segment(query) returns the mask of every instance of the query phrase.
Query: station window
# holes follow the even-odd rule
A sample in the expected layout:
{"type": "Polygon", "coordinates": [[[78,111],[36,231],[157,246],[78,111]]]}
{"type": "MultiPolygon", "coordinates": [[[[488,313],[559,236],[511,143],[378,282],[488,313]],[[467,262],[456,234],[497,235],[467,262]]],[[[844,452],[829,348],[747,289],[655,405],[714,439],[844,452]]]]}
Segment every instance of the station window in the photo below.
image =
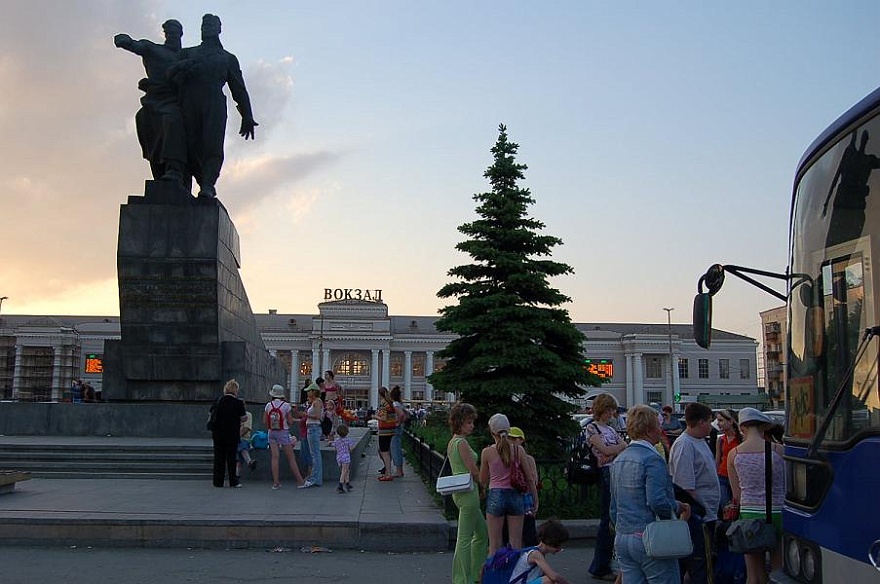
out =
{"type": "Polygon", "coordinates": [[[709,364],[708,359],[699,359],[698,366],[698,374],[700,379],[709,379],[709,364]]]}
{"type": "Polygon", "coordinates": [[[721,379],[730,379],[730,370],[729,359],[719,359],[719,375],[721,379]]]}
{"type": "Polygon", "coordinates": [[[749,359],[740,359],[740,379],[750,379],[750,363],[749,359]]]}
{"type": "Polygon", "coordinates": [[[646,360],[646,378],[651,379],[658,379],[662,378],[662,359],[658,357],[648,357],[646,360]]]}
{"type": "Polygon", "coordinates": [[[689,360],[686,358],[679,358],[678,364],[679,374],[679,379],[687,379],[689,376],[689,360]]]}

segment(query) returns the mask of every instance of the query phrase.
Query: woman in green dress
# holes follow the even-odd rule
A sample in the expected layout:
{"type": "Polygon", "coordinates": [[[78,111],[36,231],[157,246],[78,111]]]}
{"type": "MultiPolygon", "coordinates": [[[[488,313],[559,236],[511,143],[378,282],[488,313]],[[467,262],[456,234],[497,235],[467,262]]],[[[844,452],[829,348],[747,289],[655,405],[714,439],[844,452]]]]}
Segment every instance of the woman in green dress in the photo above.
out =
{"type": "Polygon", "coordinates": [[[452,406],[449,416],[449,426],[453,435],[447,446],[446,452],[450,462],[453,475],[469,473],[476,488],[469,492],[452,494],[453,500],[459,512],[457,537],[453,559],[452,584],[473,584],[479,582],[481,568],[487,554],[488,546],[488,535],[486,522],[480,507],[481,489],[479,481],[479,467],[477,463],[477,454],[467,442],[467,438],[473,431],[477,413],[473,405],[458,402],[452,406]]]}

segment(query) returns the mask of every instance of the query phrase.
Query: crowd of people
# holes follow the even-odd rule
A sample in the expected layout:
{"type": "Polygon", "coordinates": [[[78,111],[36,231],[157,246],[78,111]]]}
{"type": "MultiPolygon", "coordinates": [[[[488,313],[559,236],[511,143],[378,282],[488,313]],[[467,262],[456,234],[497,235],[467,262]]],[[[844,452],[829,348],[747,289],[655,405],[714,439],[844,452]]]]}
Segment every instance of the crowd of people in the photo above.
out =
{"type": "MultiPolygon", "coordinates": [[[[725,520],[765,516],[765,443],[773,440],[774,421],[754,408],[715,411],[700,403],[688,403],[683,412],[683,427],[668,407],[634,406],[627,412],[625,434],[619,430],[617,400],[607,392],[594,398],[591,421],[584,428],[582,438],[597,458],[599,469],[599,523],[593,558],[586,572],[594,579],[636,584],[641,583],[713,582],[712,561],[717,531],[725,520]],[[657,520],[677,518],[687,521],[694,552],[681,559],[656,559],[648,555],[643,537],[647,525],[657,520]]],[[[492,442],[478,454],[469,442],[479,414],[471,404],[455,403],[447,415],[452,436],[445,449],[453,474],[470,474],[474,489],[451,495],[459,516],[452,570],[452,584],[479,583],[484,561],[505,545],[529,550],[520,557],[519,574],[528,572],[528,581],[565,582],[549,565],[547,557],[559,551],[567,536],[562,525],[552,520],[537,528],[535,518],[540,507],[537,464],[525,449],[526,435],[500,412],[487,419],[492,442]]],[[[280,489],[279,460],[283,451],[298,489],[322,484],[321,441],[333,445],[340,472],[336,493],[351,492],[350,469],[353,444],[338,409],[345,396],[330,371],[303,388],[304,403],[299,406],[287,403],[283,386],[273,386],[263,412],[271,455],[272,489],[280,489]],[[302,473],[292,452],[297,439],[301,442],[302,473]]],[[[238,397],[239,385],[230,379],[214,407],[214,485],[239,487],[241,468],[256,466],[248,448],[248,438],[253,432],[253,420],[238,397]]],[[[388,483],[404,475],[400,430],[409,414],[402,405],[400,387],[380,388],[377,411],[379,455],[384,465],[377,480],[388,483]]],[[[772,445],[772,519],[781,545],[781,511],[785,481],[781,445],[772,445]]],[[[767,567],[781,566],[780,544],[769,554],[746,554],[742,557],[749,584],[762,584],[768,581],[767,567]]]]}

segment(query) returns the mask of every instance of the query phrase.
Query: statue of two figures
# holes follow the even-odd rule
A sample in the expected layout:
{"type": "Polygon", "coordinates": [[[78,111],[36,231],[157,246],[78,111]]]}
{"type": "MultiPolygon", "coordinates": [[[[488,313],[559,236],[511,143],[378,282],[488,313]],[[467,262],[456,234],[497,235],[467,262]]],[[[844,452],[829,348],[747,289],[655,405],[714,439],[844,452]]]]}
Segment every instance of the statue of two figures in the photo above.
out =
{"type": "Polygon", "coordinates": [[[199,197],[216,198],[216,184],[223,162],[227,110],[223,87],[227,84],[242,118],[239,134],[246,139],[253,139],[256,126],[240,66],[236,57],[224,49],[220,41],[221,23],[217,15],[205,14],[201,22],[201,45],[182,49],[183,27],[177,20],[168,20],[163,25],[165,44],[158,44],[148,40],[133,40],[127,33],[114,36],[114,45],[142,57],[147,77],[139,81],[139,89],[144,92],[136,119],[137,132],[144,159],[149,161],[154,180],[178,181],[189,193],[193,177],[199,185],[199,197]]]}

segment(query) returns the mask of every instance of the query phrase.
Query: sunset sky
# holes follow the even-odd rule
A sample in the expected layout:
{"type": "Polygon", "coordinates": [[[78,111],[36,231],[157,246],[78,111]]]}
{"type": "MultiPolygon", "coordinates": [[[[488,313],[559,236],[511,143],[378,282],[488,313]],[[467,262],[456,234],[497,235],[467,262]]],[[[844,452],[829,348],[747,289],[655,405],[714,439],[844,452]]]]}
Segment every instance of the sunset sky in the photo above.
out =
{"type": "MultiPolygon", "coordinates": [[[[564,242],[553,258],[571,265],[576,273],[551,282],[574,300],[567,307],[576,322],[667,322],[663,307],[674,307],[673,323],[689,323],[697,279],[711,263],[721,262],[783,272],[786,264],[787,226],[794,169],[804,150],[827,125],[880,83],[880,2],[799,0],[722,2],[450,0],[252,1],[10,0],[0,23],[0,142],[1,293],[3,314],[119,314],[115,261],[119,208],[130,194],[141,194],[150,169],[142,158],[133,127],[143,69],[139,57],[112,46],[115,32],[162,42],[161,23],[171,17],[183,22],[185,46],[198,44],[201,15],[210,11],[223,19],[222,43],[240,59],[258,123],[255,142],[245,142],[236,134],[240,119],[230,103],[226,161],[217,189],[241,236],[243,278],[253,310],[313,314],[325,288],[379,288],[393,315],[434,315],[445,302],[436,297],[451,267],[470,261],[455,250],[459,225],[475,218],[473,194],[489,189],[484,177],[500,122],[520,146],[518,161],[529,166],[524,183],[537,202],[529,212],[564,242]]],[[[759,312],[780,304],[770,296],[731,277],[715,301],[715,327],[759,338],[759,312]]]]}

